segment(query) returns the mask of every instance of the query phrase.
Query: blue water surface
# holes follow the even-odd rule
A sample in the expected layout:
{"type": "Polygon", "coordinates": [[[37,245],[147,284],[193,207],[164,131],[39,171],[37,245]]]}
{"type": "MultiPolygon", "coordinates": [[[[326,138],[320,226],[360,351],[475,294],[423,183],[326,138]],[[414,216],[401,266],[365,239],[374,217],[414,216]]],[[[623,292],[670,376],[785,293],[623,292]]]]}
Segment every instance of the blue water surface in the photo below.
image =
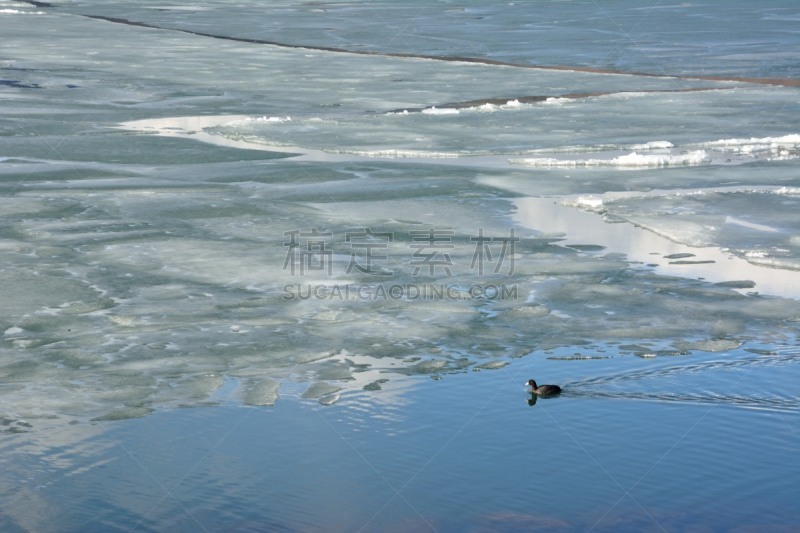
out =
{"type": "Polygon", "coordinates": [[[347,394],[334,406],[323,406],[288,395],[272,408],[208,407],[163,411],[147,418],[86,427],[93,435],[64,446],[29,447],[23,434],[6,443],[5,453],[16,458],[5,472],[25,482],[3,494],[6,508],[3,531],[24,531],[34,516],[38,531],[505,531],[552,529],[560,531],[677,531],[706,527],[716,531],[742,528],[786,530],[798,526],[798,409],[768,390],[770,378],[797,380],[797,364],[786,366],[795,355],[738,353],[684,359],[648,360],[629,355],[610,359],[548,359],[545,353],[493,371],[447,375],[441,379],[412,380],[407,389],[347,394]],[[533,374],[565,384],[564,395],[532,404],[521,383],[533,374]],[[746,382],[740,371],[748,367],[769,379],[746,382]],[[745,403],[735,398],[740,394],[770,397],[774,401],[745,403]],[[700,381],[718,392],[694,388],[700,381]],[[636,390],[649,392],[638,398],[630,397],[636,390]],[[718,391],[731,386],[730,396],[718,391]]]}

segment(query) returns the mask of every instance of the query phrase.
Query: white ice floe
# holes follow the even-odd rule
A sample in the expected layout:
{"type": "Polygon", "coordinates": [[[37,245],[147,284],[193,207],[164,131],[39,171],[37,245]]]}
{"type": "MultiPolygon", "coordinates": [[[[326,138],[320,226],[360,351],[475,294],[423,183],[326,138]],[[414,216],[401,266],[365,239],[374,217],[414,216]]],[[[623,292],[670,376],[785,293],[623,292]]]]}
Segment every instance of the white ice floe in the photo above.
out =
{"type": "Polygon", "coordinates": [[[499,111],[503,111],[520,110],[530,106],[530,104],[521,103],[518,99],[512,99],[503,104],[496,104],[488,102],[481,105],[466,108],[467,111],[486,113],[493,113],[499,111]]]}
{"type": "Polygon", "coordinates": [[[674,166],[693,166],[702,164],[708,160],[708,155],[706,151],[699,150],[689,152],[680,154],[666,154],[662,155],[650,154],[640,154],[633,152],[627,155],[618,157],[612,160],[612,166],[629,167],[651,167],[674,166]]]}
{"type": "Polygon", "coordinates": [[[494,104],[486,103],[479,106],[473,107],[468,109],[480,112],[489,113],[497,111],[500,107],[494,104]]]}
{"type": "Polygon", "coordinates": [[[666,149],[670,149],[675,147],[675,145],[668,141],[651,141],[646,143],[641,144],[637,144],[632,147],[633,150],[643,150],[666,149]]]}
{"type": "Polygon", "coordinates": [[[0,14],[18,14],[29,15],[27,14],[34,15],[42,15],[47,13],[40,11],[25,11],[13,9],[0,9],[0,14]]]}
{"type": "Polygon", "coordinates": [[[564,104],[570,101],[570,99],[569,98],[559,97],[550,97],[548,98],[542,102],[542,104],[547,105],[554,105],[559,106],[564,104]]]}
{"type": "Polygon", "coordinates": [[[581,196],[574,200],[574,205],[588,208],[593,209],[597,209],[603,205],[603,198],[598,196],[581,196]]]}
{"type": "Polygon", "coordinates": [[[709,161],[707,152],[703,150],[698,150],[679,154],[641,154],[633,151],[629,154],[606,159],[567,159],[545,158],[533,158],[511,159],[510,163],[526,166],[548,168],[610,167],[623,168],[653,168],[673,166],[694,166],[703,164],[709,161]]]}
{"type": "Polygon", "coordinates": [[[765,258],[770,256],[767,252],[759,250],[749,250],[751,251],[747,251],[744,255],[749,258],[765,258]]]}
{"type": "Polygon", "coordinates": [[[737,138],[723,139],[700,144],[699,146],[721,152],[735,155],[740,157],[745,156],[753,159],[782,160],[794,159],[800,156],[800,134],[792,134],[778,137],[750,138],[737,138]]]}
{"type": "Polygon", "coordinates": [[[458,114],[461,112],[457,109],[453,108],[439,108],[432,106],[433,107],[423,109],[421,114],[432,115],[451,115],[458,114]]]}
{"type": "Polygon", "coordinates": [[[778,137],[750,138],[749,139],[739,138],[722,139],[705,143],[703,145],[712,148],[729,148],[729,147],[742,149],[746,149],[754,147],[773,146],[791,146],[800,145],[800,134],[791,134],[778,137]]]}

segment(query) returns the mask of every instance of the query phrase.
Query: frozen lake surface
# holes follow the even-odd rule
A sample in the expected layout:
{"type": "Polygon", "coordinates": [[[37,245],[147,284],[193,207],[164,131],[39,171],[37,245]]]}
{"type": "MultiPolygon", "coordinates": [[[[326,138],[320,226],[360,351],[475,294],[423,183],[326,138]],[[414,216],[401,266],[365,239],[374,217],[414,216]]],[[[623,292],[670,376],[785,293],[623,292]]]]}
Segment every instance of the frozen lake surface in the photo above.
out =
{"type": "Polygon", "coordinates": [[[0,3],[0,336],[0,414],[4,471],[0,478],[0,529],[7,531],[222,530],[241,531],[604,530],[797,527],[800,318],[800,9],[792,2],[706,4],[558,2],[208,2],[189,4],[78,1],[0,3]],[[532,378],[565,386],[565,396],[530,405],[522,383],[532,378]]]}

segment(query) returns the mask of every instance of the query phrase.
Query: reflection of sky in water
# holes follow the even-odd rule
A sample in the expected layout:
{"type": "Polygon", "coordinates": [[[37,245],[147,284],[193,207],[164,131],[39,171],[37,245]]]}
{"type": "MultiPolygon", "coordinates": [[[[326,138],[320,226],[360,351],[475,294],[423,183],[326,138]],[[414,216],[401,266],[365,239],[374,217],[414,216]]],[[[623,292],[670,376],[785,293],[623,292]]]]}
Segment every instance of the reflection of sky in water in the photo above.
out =
{"type": "Polygon", "coordinates": [[[773,526],[788,526],[794,519],[793,483],[800,471],[796,455],[797,435],[792,429],[798,406],[766,405],[791,393],[797,366],[790,350],[770,355],[744,352],[646,361],[648,367],[632,371],[625,358],[596,360],[527,359],[503,369],[479,374],[454,374],[434,383],[411,380],[399,404],[390,395],[348,391],[336,405],[327,407],[289,397],[270,409],[225,407],[165,411],[144,419],[113,424],[55,427],[48,433],[7,437],[5,449],[17,458],[5,471],[4,499],[8,504],[3,524],[7,531],[22,526],[41,531],[121,527],[136,530],[302,529],[307,530],[408,530],[523,529],[543,526],[634,530],[654,526],[682,529],[690,525],[747,526],[766,515],[773,526]],[[566,386],[564,396],[528,406],[523,384],[531,376],[566,386]],[[752,447],[752,434],[760,435],[757,454],[752,447]],[[777,409],[767,413],[741,407],[777,409]],[[741,402],[746,395],[759,401],[741,402]]]}

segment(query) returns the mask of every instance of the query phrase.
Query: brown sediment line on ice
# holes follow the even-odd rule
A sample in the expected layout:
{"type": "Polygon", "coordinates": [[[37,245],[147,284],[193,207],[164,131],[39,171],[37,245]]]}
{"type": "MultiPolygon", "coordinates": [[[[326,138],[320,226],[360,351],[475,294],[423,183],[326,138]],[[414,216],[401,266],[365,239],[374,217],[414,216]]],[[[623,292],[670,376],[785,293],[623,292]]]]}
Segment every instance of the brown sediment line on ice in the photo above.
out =
{"type": "MultiPolygon", "coordinates": [[[[434,60],[432,61],[461,62],[497,66],[531,69],[565,71],[657,78],[665,78],[719,82],[733,82],[792,87],[800,87],[800,79],[784,78],[733,77],[718,76],[658,74],[597,67],[529,64],[497,60],[486,58],[462,56],[445,56],[397,52],[385,52],[365,50],[356,50],[337,47],[291,44],[268,40],[221,35],[176,28],[167,28],[151,24],[121,18],[96,15],[81,15],[87,18],[138,27],[178,32],[203,37],[245,43],[276,46],[277,47],[359,55],[383,57],[434,60]]],[[[40,2],[35,2],[43,7],[52,7],[51,5],[40,2]]]]}
{"type": "Polygon", "coordinates": [[[770,85],[792,87],[800,87],[800,79],[784,78],[764,78],[742,77],[729,77],[707,76],[687,76],[682,79],[693,79],[707,81],[715,81],[736,82],[756,84],[770,85]]]}
{"type": "Polygon", "coordinates": [[[31,0],[17,0],[21,3],[29,4],[30,5],[34,7],[45,8],[55,7],[54,5],[46,2],[42,2],[31,0]]]}

